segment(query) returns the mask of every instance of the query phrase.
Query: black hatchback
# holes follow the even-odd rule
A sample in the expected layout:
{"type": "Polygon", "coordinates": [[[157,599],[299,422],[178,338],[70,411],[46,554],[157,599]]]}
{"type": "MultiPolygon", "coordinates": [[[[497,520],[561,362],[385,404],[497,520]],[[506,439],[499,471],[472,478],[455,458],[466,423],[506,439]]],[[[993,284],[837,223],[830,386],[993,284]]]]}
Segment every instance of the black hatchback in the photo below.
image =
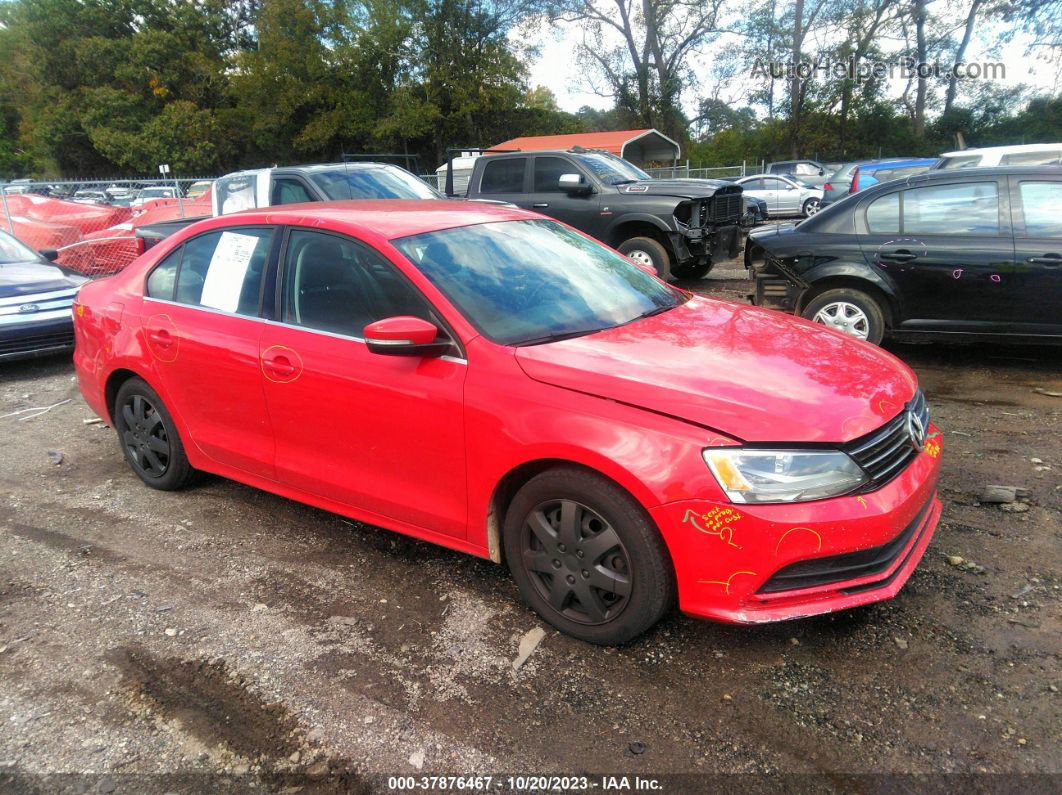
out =
{"type": "Polygon", "coordinates": [[[879,184],[796,224],[767,226],[750,232],[744,263],[755,279],[754,304],[791,311],[835,329],[877,343],[886,335],[899,339],[921,337],[962,340],[988,336],[1027,341],[1062,341],[1062,168],[1050,166],[936,171],[879,184]]]}

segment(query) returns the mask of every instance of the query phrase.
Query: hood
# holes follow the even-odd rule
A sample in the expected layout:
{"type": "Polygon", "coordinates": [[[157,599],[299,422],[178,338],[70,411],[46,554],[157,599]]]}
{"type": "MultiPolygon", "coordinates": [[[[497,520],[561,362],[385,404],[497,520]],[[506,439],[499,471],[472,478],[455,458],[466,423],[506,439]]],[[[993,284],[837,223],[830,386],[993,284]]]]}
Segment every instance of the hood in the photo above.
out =
{"type": "Polygon", "coordinates": [[[667,196],[671,196],[686,199],[707,198],[719,193],[741,193],[741,187],[732,183],[720,180],[681,178],[674,179],[653,179],[636,181],[615,186],[615,190],[621,194],[667,196]]]}
{"type": "Polygon", "coordinates": [[[51,292],[67,289],[76,289],[86,280],[69,275],[60,268],[53,265],[31,262],[0,264],[0,299],[51,292]]]}
{"type": "Polygon", "coordinates": [[[881,349],[809,322],[769,310],[698,297],[673,310],[588,336],[517,349],[516,358],[529,377],[539,381],[673,416],[748,442],[807,443],[842,443],[873,431],[898,414],[915,393],[918,381],[909,368],[881,349]]]}

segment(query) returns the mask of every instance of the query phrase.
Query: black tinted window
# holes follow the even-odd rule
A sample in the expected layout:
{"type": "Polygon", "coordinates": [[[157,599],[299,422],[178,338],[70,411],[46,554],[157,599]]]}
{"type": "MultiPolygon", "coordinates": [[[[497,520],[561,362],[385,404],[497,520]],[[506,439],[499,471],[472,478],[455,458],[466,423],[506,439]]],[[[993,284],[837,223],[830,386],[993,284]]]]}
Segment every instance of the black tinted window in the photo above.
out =
{"type": "Polygon", "coordinates": [[[899,234],[899,193],[892,193],[872,201],[866,212],[867,227],[871,234],[899,234]]]}
{"type": "Polygon", "coordinates": [[[252,228],[237,228],[203,234],[185,243],[177,281],[176,300],[182,303],[207,307],[238,314],[257,315],[263,274],[266,266],[273,233],[272,229],[252,228]]]}
{"type": "Polygon", "coordinates": [[[480,193],[523,193],[523,181],[526,158],[507,158],[505,159],[491,159],[485,165],[480,188],[480,193]]]}
{"type": "Polygon", "coordinates": [[[1032,237],[1062,238],[1062,182],[1021,182],[1019,187],[1022,205],[1022,210],[1025,227],[1025,236],[1032,237]]]}
{"type": "Polygon", "coordinates": [[[310,202],[315,200],[304,185],[299,180],[283,178],[275,180],[272,191],[271,201],[272,205],[277,205],[310,202]]]}
{"type": "Polygon", "coordinates": [[[147,281],[146,295],[150,297],[168,300],[173,300],[176,277],[183,251],[183,247],[179,247],[154,268],[147,281]]]}
{"type": "Polygon", "coordinates": [[[552,157],[535,157],[534,162],[534,192],[563,192],[559,185],[559,177],[564,174],[578,174],[579,170],[562,158],[552,157]]]}
{"type": "Polygon", "coordinates": [[[999,235],[997,186],[995,182],[980,181],[966,184],[933,186],[906,190],[903,195],[903,234],[962,235],[999,235]]]}
{"type": "Polygon", "coordinates": [[[384,318],[401,315],[415,316],[434,322],[426,301],[384,258],[367,247],[345,238],[310,231],[296,230],[289,235],[285,268],[284,322],[361,339],[366,325],[384,318]]]}

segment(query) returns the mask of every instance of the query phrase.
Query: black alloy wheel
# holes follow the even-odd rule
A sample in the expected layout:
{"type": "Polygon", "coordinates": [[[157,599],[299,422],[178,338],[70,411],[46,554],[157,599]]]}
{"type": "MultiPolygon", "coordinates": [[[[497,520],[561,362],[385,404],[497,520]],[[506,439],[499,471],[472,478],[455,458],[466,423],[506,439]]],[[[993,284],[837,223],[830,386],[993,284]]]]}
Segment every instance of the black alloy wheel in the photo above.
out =
{"type": "Polygon", "coordinates": [[[144,475],[151,478],[162,478],[168,471],[172,452],[166,429],[162,417],[152,403],[144,395],[134,394],[129,397],[121,407],[123,423],[122,440],[131,463],[144,475]]]}
{"type": "Polygon", "coordinates": [[[600,625],[618,618],[627,605],[632,586],[629,556],[617,532],[599,515],[589,508],[572,500],[562,499],[539,504],[527,517],[521,541],[521,554],[535,590],[559,614],[579,624],[600,625]]]}

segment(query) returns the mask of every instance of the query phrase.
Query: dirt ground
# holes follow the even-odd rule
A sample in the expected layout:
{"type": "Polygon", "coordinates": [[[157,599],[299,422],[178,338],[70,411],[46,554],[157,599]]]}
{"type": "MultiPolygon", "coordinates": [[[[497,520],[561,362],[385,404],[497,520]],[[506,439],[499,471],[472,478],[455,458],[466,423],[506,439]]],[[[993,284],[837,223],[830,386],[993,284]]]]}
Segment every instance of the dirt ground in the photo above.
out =
{"type": "MultiPolygon", "coordinates": [[[[522,605],[505,569],[212,477],[183,493],[159,493],[142,486],[122,459],[113,431],[90,420],[65,357],[4,365],[0,371],[0,414],[68,401],[28,420],[25,413],[0,417],[0,790],[158,792],[253,789],[384,790],[387,775],[526,773],[592,774],[591,788],[602,789],[598,774],[815,774],[826,789],[851,789],[849,776],[861,774],[988,773],[999,789],[1048,790],[1059,785],[1062,558],[1062,398],[1043,392],[1062,392],[1062,348],[921,345],[890,348],[918,372],[944,436],[941,525],[921,565],[896,600],[839,614],[756,628],[727,627],[674,615],[625,648],[596,648],[555,633],[522,605]],[[1017,511],[977,503],[986,483],[1029,489],[1017,511]],[[521,667],[513,668],[522,641],[537,627],[547,631],[521,667]]],[[[751,288],[733,268],[696,284],[695,290],[740,300],[751,288]]],[[[706,778],[665,778],[672,791],[707,791],[706,778]]]]}

